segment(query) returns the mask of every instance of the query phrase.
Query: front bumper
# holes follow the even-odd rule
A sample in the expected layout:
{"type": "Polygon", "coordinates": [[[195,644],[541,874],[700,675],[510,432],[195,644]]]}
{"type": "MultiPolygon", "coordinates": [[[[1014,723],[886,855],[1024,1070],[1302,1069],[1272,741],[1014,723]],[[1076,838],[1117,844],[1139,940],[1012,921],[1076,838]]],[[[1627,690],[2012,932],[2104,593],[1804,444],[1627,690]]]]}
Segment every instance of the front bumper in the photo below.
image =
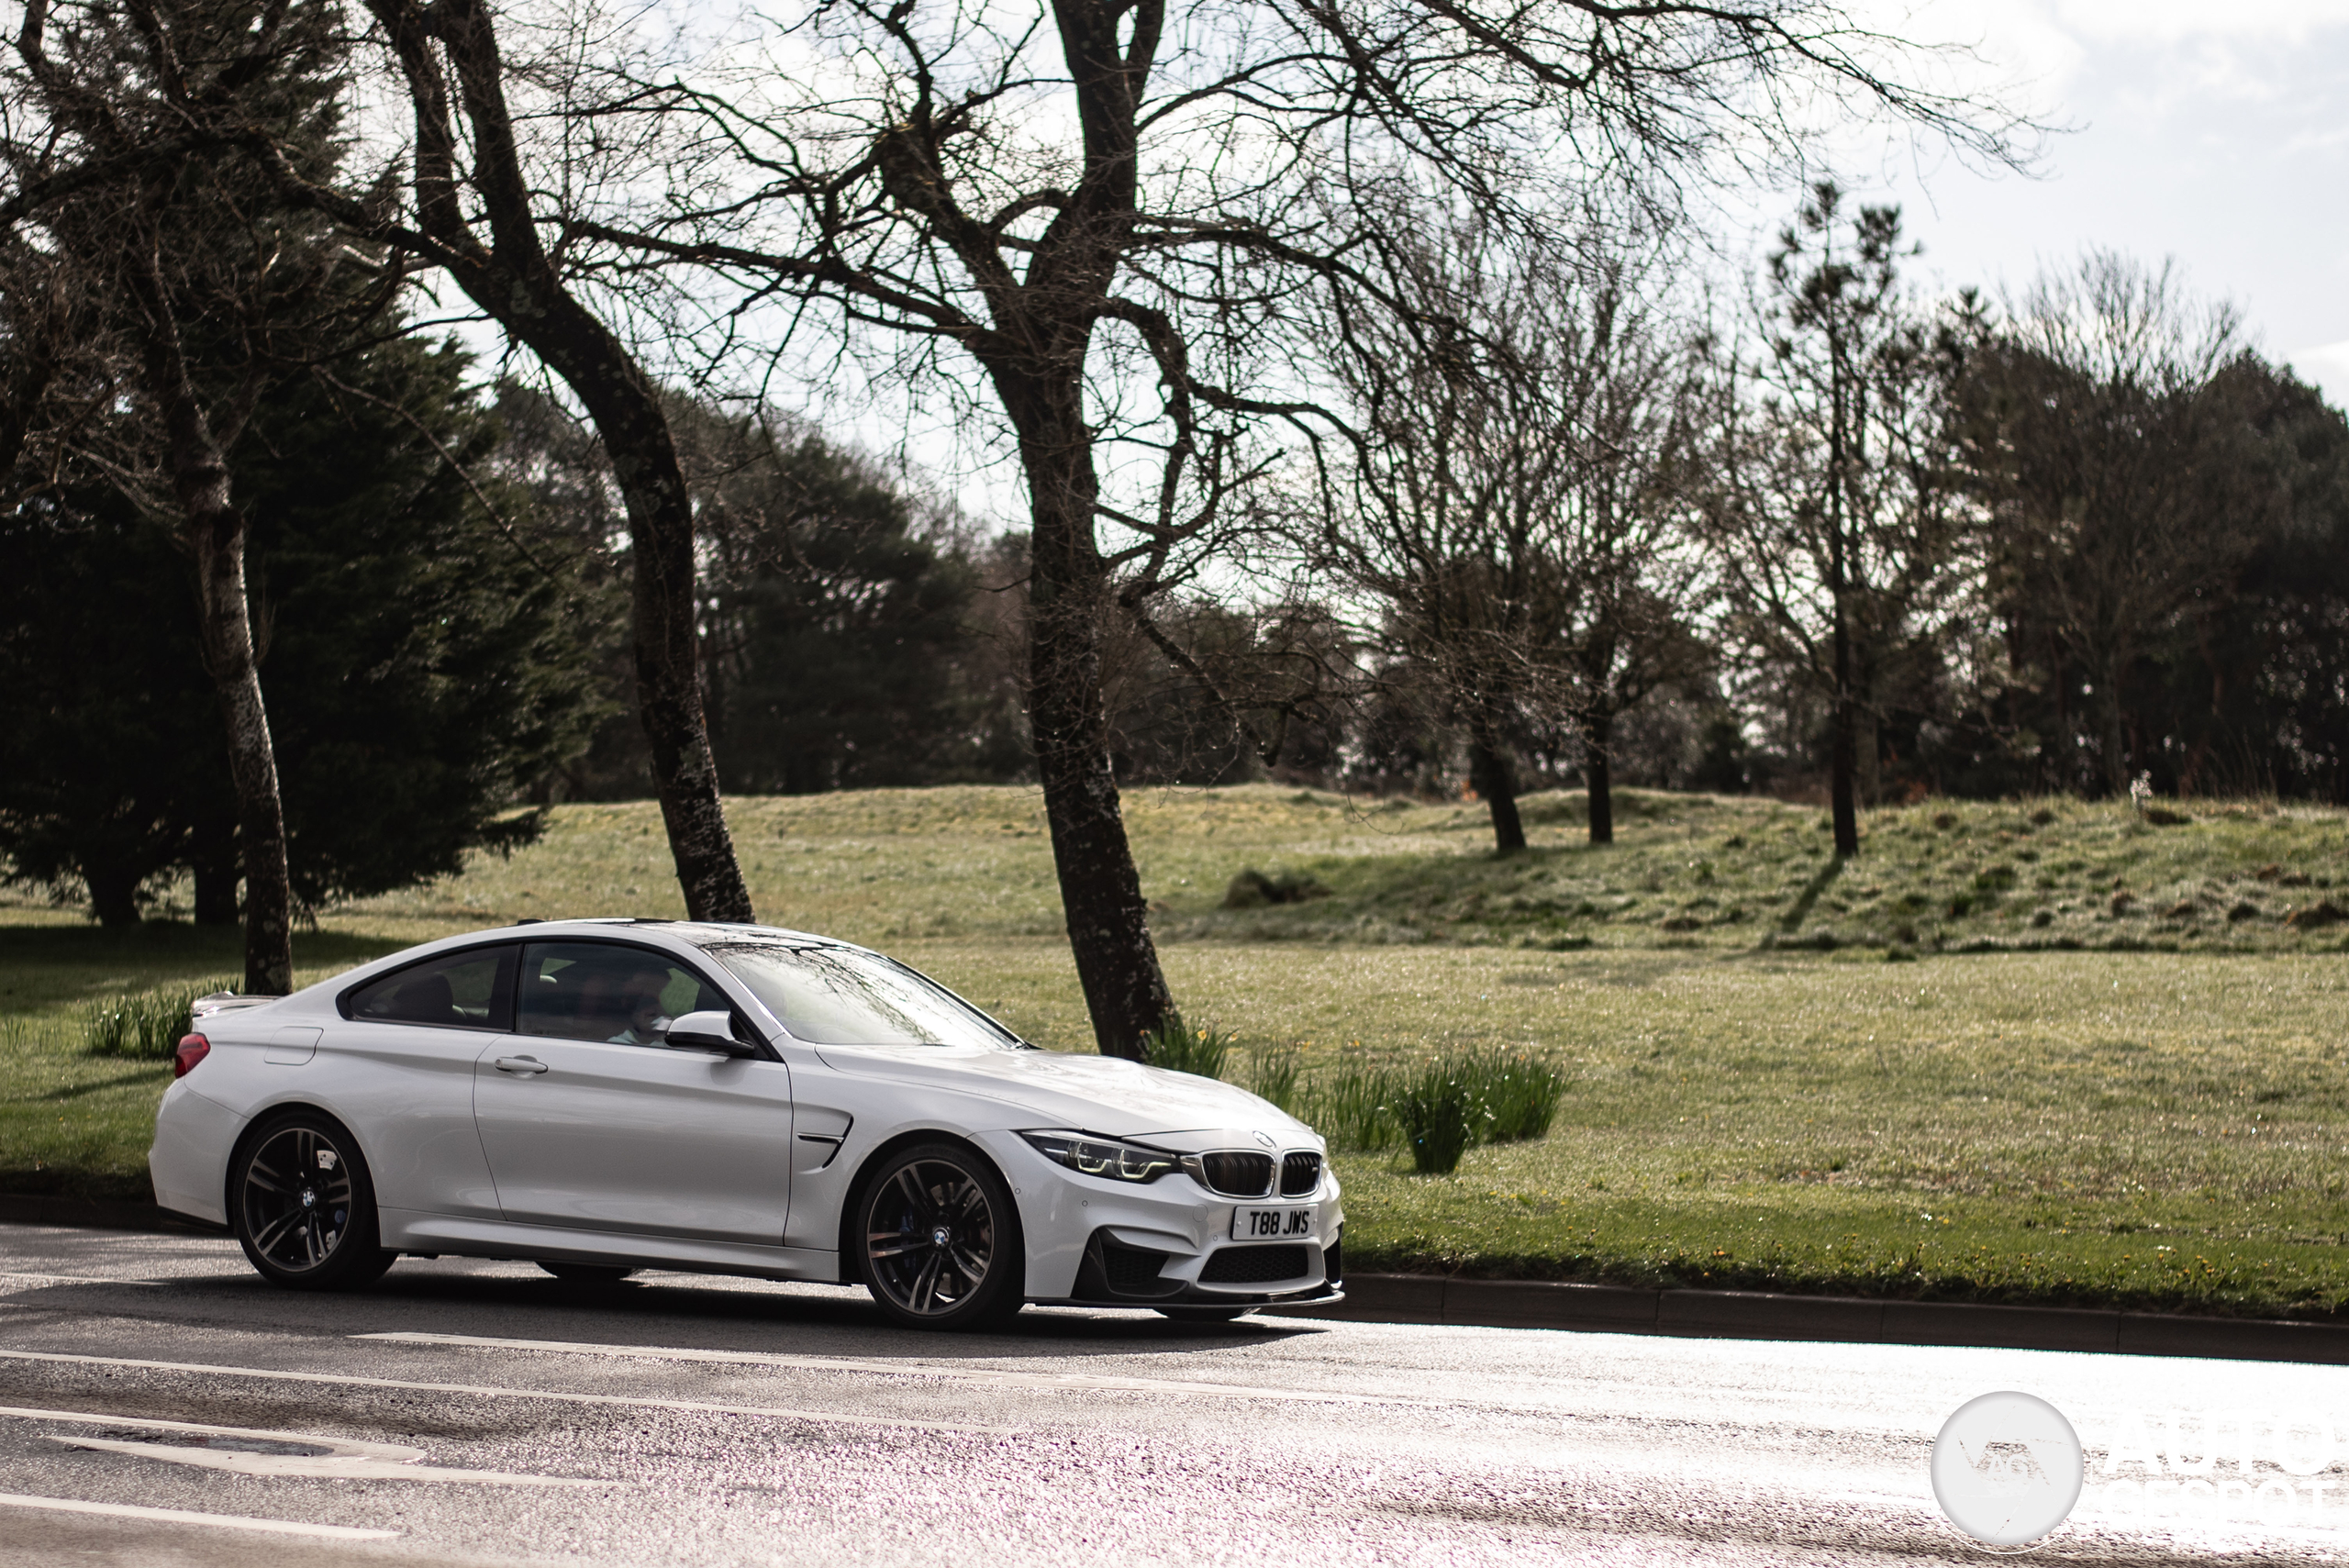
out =
{"type": "Polygon", "coordinates": [[[1342,1300],[1342,1229],[1325,1246],[1309,1242],[1235,1244],[1188,1257],[1130,1244],[1104,1226],[1089,1237],[1072,1293],[1048,1304],[1129,1307],[1225,1307],[1329,1303],[1342,1300]]]}
{"type": "Polygon", "coordinates": [[[1150,1183],[1125,1183],[1076,1173],[1047,1159],[1016,1133],[1002,1132],[978,1138],[1008,1178],[1019,1209],[1027,1255],[1026,1296],[1030,1301],[1134,1307],[1166,1305],[1228,1307],[1332,1299],[1344,1219],[1337,1182],[1326,1173],[1316,1192],[1260,1200],[1213,1194],[1187,1176],[1169,1175],[1150,1183]],[[1231,1240],[1235,1211],[1254,1202],[1276,1206],[1309,1202],[1319,1211],[1315,1232],[1290,1242],[1231,1240]],[[1293,1255],[1284,1267],[1261,1267],[1283,1251],[1293,1255]]]}

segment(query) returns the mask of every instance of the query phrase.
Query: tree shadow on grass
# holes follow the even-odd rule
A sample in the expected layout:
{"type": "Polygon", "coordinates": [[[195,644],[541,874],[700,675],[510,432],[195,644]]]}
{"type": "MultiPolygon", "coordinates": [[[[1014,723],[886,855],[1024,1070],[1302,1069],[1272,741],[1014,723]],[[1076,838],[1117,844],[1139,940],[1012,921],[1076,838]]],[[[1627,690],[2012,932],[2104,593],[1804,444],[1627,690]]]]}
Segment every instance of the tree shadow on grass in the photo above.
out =
{"type": "MultiPolygon", "coordinates": [[[[101,962],[110,957],[186,956],[241,960],[243,937],[238,926],[199,926],[184,921],[149,920],[135,927],[113,928],[93,925],[0,926],[0,957],[34,953],[101,962]]],[[[397,949],[397,940],[328,929],[295,930],[293,940],[297,964],[332,962],[340,958],[357,960],[397,949]]]]}
{"type": "Polygon", "coordinates": [[[1825,890],[1839,877],[1846,863],[1843,857],[1831,855],[1816,875],[1809,881],[1779,921],[1779,931],[1787,934],[1797,933],[1825,890]]]}
{"type": "MultiPolygon", "coordinates": [[[[136,986],[203,982],[242,973],[243,933],[237,927],[199,927],[185,922],[150,921],[133,928],[109,929],[96,925],[0,927],[0,1013],[31,1011],[120,993],[126,973],[137,975],[136,986]]],[[[293,944],[295,969],[347,967],[395,951],[406,944],[395,939],[320,930],[295,932],[293,944]]]]}
{"type": "Polygon", "coordinates": [[[155,1083],[161,1073],[172,1065],[169,1062],[155,1061],[133,1071],[112,1077],[61,1088],[47,1094],[29,1097],[24,1103],[62,1103],[128,1085],[150,1085],[155,1083]]]}

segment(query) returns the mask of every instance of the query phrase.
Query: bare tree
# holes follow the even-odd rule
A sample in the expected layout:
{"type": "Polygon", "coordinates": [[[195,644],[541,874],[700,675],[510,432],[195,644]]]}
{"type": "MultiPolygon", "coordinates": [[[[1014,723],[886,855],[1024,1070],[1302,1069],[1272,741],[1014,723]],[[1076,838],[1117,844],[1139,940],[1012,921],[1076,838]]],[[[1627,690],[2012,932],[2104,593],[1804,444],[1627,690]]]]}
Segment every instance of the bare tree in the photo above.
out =
{"type": "MultiPolygon", "coordinates": [[[[2015,122],[1899,83],[1877,67],[1901,51],[1820,3],[1608,6],[1564,0],[1494,12],[1442,0],[1386,0],[1355,10],[1277,0],[1076,0],[985,11],[923,0],[808,4],[785,21],[774,54],[732,77],[645,77],[628,104],[642,112],[657,102],[703,117],[699,155],[673,162],[665,209],[655,219],[579,225],[577,233],[726,276],[749,307],[779,295],[817,305],[852,346],[897,338],[925,384],[977,387],[1010,436],[1030,508],[1029,672],[1031,723],[1074,954],[1101,1050],[1126,1055],[1173,1015],[1123,825],[1103,712],[1099,651],[1107,618],[1166,593],[1225,523],[1225,503],[1261,464],[1248,443],[1261,420],[1311,418],[1313,399],[1285,365],[1282,327],[1302,292],[1332,280],[1366,284],[1395,184],[1435,185],[1499,220],[1537,227],[1570,192],[1633,190],[1660,207],[1712,157],[1785,147],[1820,105],[1888,111],[1993,157],[2009,156],[2015,122]]],[[[744,314],[716,312],[720,335],[743,331],[744,314]]]]}
{"type": "Polygon", "coordinates": [[[2256,450],[2243,395],[2258,381],[2222,373],[2248,352],[2234,307],[2191,299],[2170,266],[2152,271],[2111,251],[2089,250],[2071,271],[2043,276],[2008,312],[1976,360],[1964,387],[1966,450],[1979,497],[1990,507],[1992,589],[2005,614],[2013,658],[2054,691],[2061,711],[2083,687],[2090,711],[2079,717],[2093,737],[2093,769],[2109,793],[2125,792],[2137,757],[2127,720],[2132,670],[2153,641],[2193,605],[2222,597],[2254,549],[2277,497],[2256,450]]]}
{"type": "Polygon", "coordinates": [[[629,528],[637,700],[674,863],[690,918],[748,922],[754,910],[729,838],[707,731],[696,626],[696,538],[693,503],[654,377],[584,291],[596,269],[569,241],[579,192],[629,178],[628,153],[642,149],[563,96],[576,83],[557,68],[550,91],[558,128],[580,134],[558,144],[540,184],[507,90],[518,76],[502,54],[497,18],[484,0],[364,0],[406,96],[414,130],[408,199],[404,211],[381,184],[362,197],[283,169],[284,188],[353,230],[445,271],[472,302],[563,382],[579,401],[610,457],[629,528]]]}
{"type": "Polygon", "coordinates": [[[1872,780],[1876,753],[1873,674],[1883,656],[1902,639],[1932,621],[1968,584],[1962,499],[1950,447],[1946,394],[1957,344],[1913,309],[1898,289],[1902,247],[1898,208],[1869,206],[1850,216],[1834,183],[1818,183],[1768,260],[1769,291],[1760,310],[1765,347],[1750,365],[1729,354],[1719,384],[1708,535],[1724,579],[1735,634],[1763,660],[1790,672],[1826,698],[1831,713],[1830,789],[1835,853],[1858,854],[1857,806],[1863,761],[1872,780]]]}
{"type": "Polygon", "coordinates": [[[1689,357],[1634,297],[1647,281],[1605,233],[1589,235],[1575,252],[1523,244],[1471,219],[1425,225],[1417,244],[1395,246],[1391,293],[1409,314],[1333,309],[1322,318],[1316,365],[1353,439],[1323,462],[1301,503],[1300,540],[1312,565],[1375,615],[1364,632],[1386,667],[1430,680],[1467,747],[1473,786],[1487,806],[1499,853],[1525,848],[1510,749],[1523,728],[1569,723],[1582,738],[1592,842],[1612,841],[1609,739],[1614,718],[1663,681],[1691,673],[1697,641],[1686,631],[1702,575],[1682,540],[1690,443],[1686,417],[1689,357]]]}
{"type": "Polygon", "coordinates": [[[1452,234],[1408,255],[1399,286],[1436,329],[1425,334],[1411,316],[1330,322],[1323,351],[1342,416],[1361,438],[1328,465],[1304,504],[1303,542],[1314,569],[1367,604],[1375,617],[1362,631],[1389,672],[1407,672],[1432,686],[1444,721],[1466,741],[1471,785],[1487,808],[1497,854],[1525,850],[1511,741],[1526,708],[1559,706],[1553,668],[1540,657],[1554,640],[1556,613],[1569,591],[1541,539],[1571,466],[1556,410],[1511,406],[1512,380],[1493,362],[1505,354],[1479,338],[1486,304],[1483,254],[1455,269],[1452,234]]]}
{"type": "Polygon", "coordinates": [[[1,206],[14,321],[7,438],[22,465],[28,439],[45,449],[34,462],[53,484],[72,471],[102,474],[175,536],[193,562],[204,660],[219,698],[239,808],[238,837],[245,884],[247,988],[290,991],[292,898],[284,817],[245,572],[246,524],[228,453],[256,404],[273,384],[318,364],[374,331],[400,292],[401,276],[349,250],[322,220],[277,198],[274,183],[239,148],[253,134],[267,136],[273,161],[317,177],[332,168],[339,126],[340,17],[331,5],[187,0],[54,7],[38,0],[23,10],[6,78],[10,132],[0,146],[12,189],[1,206]]]}
{"type": "Polygon", "coordinates": [[[1695,432],[1690,339],[1668,321],[1658,321],[1638,300],[1649,279],[1603,251],[1595,275],[1579,296],[1564,296],[1523,328],[1545,350],[1509,361],[1507,375],[1529,401],[1553,382],[1577,405],[1570,427],[1574,464],[1544,546],[1563,565],[1567,595],[1557,613],[1554,651],[1569,672],[1568,701],[1581,737],[1590,843],[1613,841],[1611,788],[1615,720],[1663,687],[1696,680],[1713,663],[1713,653],[1694,628],[1713,595],[1709,572],[1692,539],[1690,507],[1701,482],[1702,453],[1695,432]]]}

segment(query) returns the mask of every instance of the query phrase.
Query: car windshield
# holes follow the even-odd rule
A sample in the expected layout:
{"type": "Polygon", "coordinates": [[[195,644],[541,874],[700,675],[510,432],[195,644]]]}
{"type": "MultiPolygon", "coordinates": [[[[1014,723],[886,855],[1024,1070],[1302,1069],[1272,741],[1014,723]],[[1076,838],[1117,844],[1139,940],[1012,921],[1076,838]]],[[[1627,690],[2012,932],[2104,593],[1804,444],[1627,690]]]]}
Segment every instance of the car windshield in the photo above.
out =
{"type": "Polygon", "coordinates": [[[707,943],[705,950],[752,991],[796,1039],[811,1044],[963,1046],[1017,1049],[1025,1042],[913,970],[874,953],[846,948],[795,946],[771,942],[707,943]]]}

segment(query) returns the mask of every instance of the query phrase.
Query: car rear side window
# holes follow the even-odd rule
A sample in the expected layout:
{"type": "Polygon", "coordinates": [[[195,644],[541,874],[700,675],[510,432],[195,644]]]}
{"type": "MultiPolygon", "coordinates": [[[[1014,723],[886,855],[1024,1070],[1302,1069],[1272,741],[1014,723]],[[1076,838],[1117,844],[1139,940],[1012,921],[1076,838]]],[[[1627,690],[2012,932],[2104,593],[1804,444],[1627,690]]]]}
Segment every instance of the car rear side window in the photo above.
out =
{"type": "Polygon", "coordinates": [[[688,1012],[733,1008],[728,998],[670,956],[638,947],[609,943],[533,943],[526,946],[517,999],[516,1032],[547,1038],[654,1046],[663,1045],[670,1021],[688,1012]]]}
{"type": "Polygon", "coordinates": [[[510,945],[443,954],[406,967],[353,990],[344,997],[345,1015],[354,1020],[478,1029],[504,1029],[510,1011],[517,949],[510,945]]]}

